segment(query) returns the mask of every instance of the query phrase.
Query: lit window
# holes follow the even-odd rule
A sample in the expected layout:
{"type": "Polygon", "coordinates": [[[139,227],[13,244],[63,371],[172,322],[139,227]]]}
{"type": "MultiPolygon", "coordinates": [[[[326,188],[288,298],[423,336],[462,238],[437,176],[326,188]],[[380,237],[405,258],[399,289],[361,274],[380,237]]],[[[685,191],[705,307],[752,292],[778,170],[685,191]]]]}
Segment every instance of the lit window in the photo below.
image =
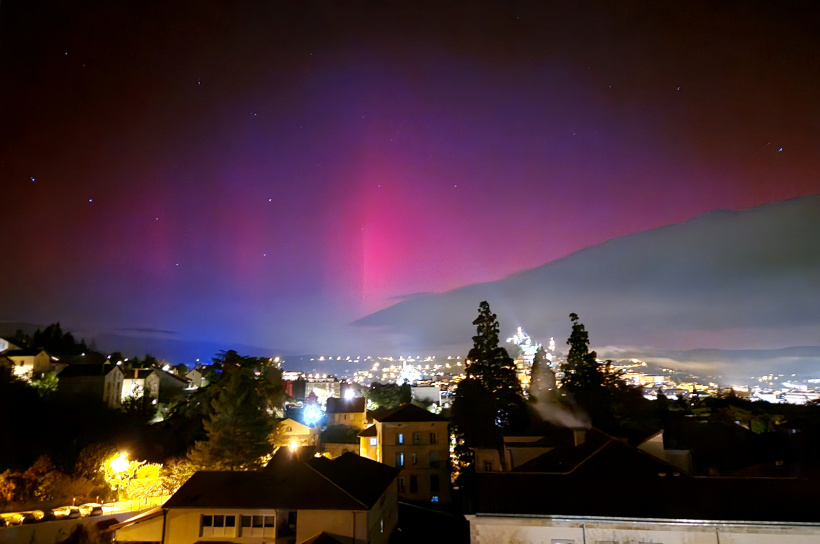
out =
{"type": "Polygon", "coordinates": [[[415,444],[419,444],[421,443],[420,434],[421,433],[413,433],[413,443],[415,444]]]}
{"type": "Polygon", "coordinates": [[[431,502],[435,503],[439,502],[439,497],[436,495],[435,495],[431,497],[431,502]]]}
{"type": "Polygon", "coordinates": [[[412,455],[412,464],[415,465],[417,464],[417,455],[418,454],[414,453],[412,455]]]}
{"type": "Polygon", "coordinates": [[[378,441],[377,437],[371,437],[370,440],[370,446],[374,446],[374,447],[378,445],[378,441]]]}
{"type": "Polygon", "coordinates": [[[232,515],[201,515],[200,536],[206,537],[211,536],[236,536],[236,516],[232,515]]]}
{"type": "Polygon", "coordinates": [[[403,453],[400,453],[396,454],[396,466],[399,467],[403,467],[404,465],[404,455],[403,453]]]}
{"type": "Polygon", "coordinates": [[[275,537],[275,516],[255,515],[241,515],[241,537],[275,537]]]}
{"type": "Polygon", "coordinates": [[[384,533],[384,522],[383,518],[381,519],[380,520],[380,532],[383,533],[384,533]]]}
{"type": "Polygon", "coordinates": [[[398,433],[397,438],[397,444],[401,444],[400,445],[404,443],[404,437],[403,433],[398,433]]]}

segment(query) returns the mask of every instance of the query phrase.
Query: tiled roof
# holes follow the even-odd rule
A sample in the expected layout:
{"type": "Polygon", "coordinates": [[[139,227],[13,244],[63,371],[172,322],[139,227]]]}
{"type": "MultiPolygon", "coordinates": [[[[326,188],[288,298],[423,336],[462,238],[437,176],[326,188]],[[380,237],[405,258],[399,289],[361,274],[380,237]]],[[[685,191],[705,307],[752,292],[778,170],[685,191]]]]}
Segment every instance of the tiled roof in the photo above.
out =
{"type": "Polygon", "coordinates": [[[358,435],[360,437],[372,437],[377,436],[377,429],[375,425],[370,425],[370,426],[361,431],[358,435]]]}
{"type": "Polygon", "coordinates": [[[12,357],[35,356],[45,350],[39,349],[10,349],[2,353],[6,356],[12,357]]]}
{"type": "Polygon", "coordinates": [[[669,519],[820,522],[820,512],[814,506],[813,493],[807,481],[794,478],[732,478],[694,477],[624,442],[599,433],[594,433],[573,453],[562,447],[542,455],[508,473],[476,473],[476,512],[486,514],[619,517],[669,519]]]}
{"type": "Polygon", "coordinates": [[[105,376],[117,366],[110,364],[70,364],[63,369],[58,375],[59,379],[78,377],[101,376],[105,376]]]}
{"type": "Polygon", "coordinates": [[[364,413],[366,400],[364,397],[360,397],[351,399],[345,399],[332,397],[327,399],[326,409],[326,413],[364,413]]]}
{"type": "Polygon", "coordinates": [[[397,475],[398,470],[353,454],[346,454],[332,461],[325,459],[313,458],[303,461],[293,458],[286,448],[281,448],[263,471],[234,472],[198,472],[175,493],[165,504],[166,508],[206,507],[211,508],[277,508],[323,510],[369,510],[397,475]]]}
{"type": "Polygon", "coordinates": [[[438,421],[447,421],[446,419],[429,411],[412,404],[403,404],[398,407],[387,411],[377,411],[371,412],[371,416],[376,420],[382,422],[415,422],[438,421]]]}

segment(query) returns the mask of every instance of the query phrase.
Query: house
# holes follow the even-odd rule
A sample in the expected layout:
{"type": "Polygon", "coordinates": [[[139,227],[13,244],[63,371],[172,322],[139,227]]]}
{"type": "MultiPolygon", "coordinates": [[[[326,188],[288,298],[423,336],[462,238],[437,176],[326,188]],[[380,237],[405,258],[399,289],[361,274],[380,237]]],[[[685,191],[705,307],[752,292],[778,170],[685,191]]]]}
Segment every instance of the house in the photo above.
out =
{"type": "Polygon", "coordinates": [[[591,428],[581,440],[563,444],[506,472],[478,472],[473,482],[472,511],[468,517],[472,544],[518,541],[523,544],[541,542],[567,544],[623,542],[677,544],[693,542],[713,544],[762,542],[792,544],[816,543],[820,537],[820,514],[814,506],[813,488],[808,481],[795,478],[762,478],[698,477],[682,472],[678,467],[597,430],[591,428]]]}
{"type": "Polygon", "coordinates": [[[124,375],[121,400],[124,401],[129,398],[142,399],[146,393],[146,388],[145,379],[154,371],[151,367],[146,369],[128,369],[123,371],[124,375]]]}
{"type": "Polygon", "coordinates": [[[279,427],[282,431],[281,443],[286,445],[301,446],[314,446],[318,444],[318,429],[311,427],[291,418],[286,418],[279,423],[279,427]]]}
{"type": "Polygon", "coordinates": [[[44,350],[32,349],[7,349],[2,355],[11,362],[13,375],[22,379],[30,379],[33,377],[41,377],[46,373],[52,370],[50,357],[44,350]]]}
{"type": "Polygon", "coordinates": [[[208,382],[203,373],[201,368],[195,368],[188,372],[185,376],[189,383],[189,387],[195,389],[206,386],[208,382]]]}
{"type": "Polygon", "coordinates": [[[412,501],[449,503],[451,499],[449,457],[448,420],[412,404],[404,404],[392,410],[371,412],[374,424],[359,433],[360,443],[360,455],[400,469],[398,484],[399,495],[403,498],[412,501]]]}
{"type": "Polygon", "coordinates": [[[363,397],[349,399],[339,398],[328,398],[326,408],[327,426],[339,425],[344,425],[357,428],[361,430],[365,427],[366,411],[366,399],[363,397]]]}
{"type": "Polygon", "coordinates": [[[397,470],[353,454],[346,454],[334,460],[318,457],[299,458],[288,449],[280,449],[264,470],[245,472],[197,472],[160,508],[114,526],[116,542],[162,542],[167,544],[222,543],[281,543],[338,542],[350,544],[386,544],[398,522],[397,470]]]}
{"type": "Polygon", "coordinates": [[[156,367],[152,372],[147,375],[145,379],[145,392],[153,398],[157,400],[160,405],[167,405],[179,396],[183,395],[189,384],[187,378],[180,376],[175,373],[166,371],[156,367]]]}
{"type": "Polygon", "coordinates": [[[554,440],[549,437],[541,436],[504,436],[502,448],[473,448],[475,459],[475,471],[480,472],[495,472],[508,471],[555,448],[554,440]]]}
{"type": "Polygon", "coordinates": [[[110,408],[119,408],[121,404],[124,375],[118,365],[103,363],[105,364],[71,364],[62,369],[57,376],[59,380],[57,394],[64,398],[94,398],[104,401],[110,408]]]}

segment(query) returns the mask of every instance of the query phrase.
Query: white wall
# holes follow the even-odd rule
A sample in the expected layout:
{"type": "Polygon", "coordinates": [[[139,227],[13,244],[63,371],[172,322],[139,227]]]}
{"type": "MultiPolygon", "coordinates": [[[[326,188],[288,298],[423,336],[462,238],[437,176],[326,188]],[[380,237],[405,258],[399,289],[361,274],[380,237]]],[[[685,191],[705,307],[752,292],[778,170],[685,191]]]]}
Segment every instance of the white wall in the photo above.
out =
{"type": "Polygon", "coordinates": [[[693,524],[636,520],[604,520],[591,518],[585,521],[578,519],[567,520],[543,518],[472,516],[466,516],[470,524],[470,534],[471,544],[494,544],[498,543],[519,544],[550,544],[557,542],[576,544],[591,544],[616,542],[620,544],[646,543],[659,544],[817,544],[820,540],[820,524],[753,524],[729,523],[721,525],[710,523],[693,524]]]}

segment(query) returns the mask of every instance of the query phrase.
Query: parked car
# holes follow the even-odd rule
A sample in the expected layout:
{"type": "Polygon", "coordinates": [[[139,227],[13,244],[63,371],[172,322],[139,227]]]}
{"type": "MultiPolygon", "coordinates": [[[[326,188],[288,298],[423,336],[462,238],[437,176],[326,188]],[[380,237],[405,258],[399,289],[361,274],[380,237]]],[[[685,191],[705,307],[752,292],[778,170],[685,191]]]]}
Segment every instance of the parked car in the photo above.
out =
{"type": "Polygon", "coordinates": [[[34,523],[40,521],[44,517],[44,513],[39,510],[34,511],[19,512],[17,515],[20,516],[20,520],[19,524],[27,524],[34,523]]]}
{"type": "Polygon", "coordinates": [[[54,516],[58,519],[75,519],[81,517],[80,511],[78,507],[69,505],[70,506],[65,506],[59,507],[52,509],[54,516]]]}
{"type": "Polygon", "coordinates": [[[95,503],[88,503],[78,506],[80,512],[83,517],[94,516],[98,516],[103,514],[103,509],[101,504],[95,503]]]}

